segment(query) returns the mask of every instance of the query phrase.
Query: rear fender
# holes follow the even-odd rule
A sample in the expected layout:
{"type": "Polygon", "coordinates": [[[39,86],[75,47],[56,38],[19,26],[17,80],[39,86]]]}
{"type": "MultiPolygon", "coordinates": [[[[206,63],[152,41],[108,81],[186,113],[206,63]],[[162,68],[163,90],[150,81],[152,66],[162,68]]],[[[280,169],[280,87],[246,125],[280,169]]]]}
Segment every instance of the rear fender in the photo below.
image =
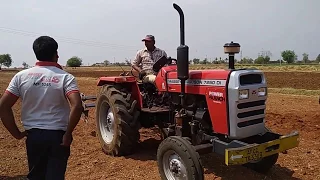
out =
{"type": "Polygon", "coordinates": [[[108,77],[100,77],[98,81],[97,86],[101,86],[105,84],[112,83],[129,83],[136,82],[136,81],[135,77],[131,76],[112,76],[108,77]]]}
{"type": "Polygon", "coordinates": [[[140,94],[140,90],[136,81],[135,77],[131,76],[116,76],[114,77],[100,77],[98,81],[97,86],[102,86],[108,84],[126,84],[130,86],[131,87],[132,95],[133,96],[136,101],[137,99],[137,105],[140,110],[142,107],[142,98],[140,94]]]}

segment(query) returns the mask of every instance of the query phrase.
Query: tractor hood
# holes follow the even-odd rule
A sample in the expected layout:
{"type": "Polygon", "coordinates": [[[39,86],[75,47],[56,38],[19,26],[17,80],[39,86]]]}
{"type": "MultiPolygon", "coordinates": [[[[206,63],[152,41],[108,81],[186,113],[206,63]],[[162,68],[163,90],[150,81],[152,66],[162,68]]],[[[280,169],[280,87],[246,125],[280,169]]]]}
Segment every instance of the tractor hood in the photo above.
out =
{"type": "MultiPolygon", "coordinates": [[[[189,78],[187,81],[187,83],[195,80],[201,82],[199,81],[206,80],[227,80],[228,76],[230,72],[229,70],[225,70],[221,69],[217,70],[213,69],[211,70],[193,70],[189,71],[189,78]]],[[[169,72],[167,78],[169,80],[178,80],[176,71],[172,71],[174,72],[169,72]]]]}
{"type": "MultiPolygon", "coordinates": [[[[213,69],[211,70],[190,70],[189,73],[189,77],[186,81],[186,92],[196,92],[196,90],[198,94],[205,94],[206,90],[205,88],[208,87],[212,86],[217,87],[224,87],[226,86],[228,77],[230,73],[230,70],[218,69],[213,69]],[[199,87],[205,87],[203,88],[198,89],[200,88],[199,87]]],[[[176,66],[166,66],[168,67],[163,67],[159,73],[158,74],[155,83],[159,91],[181,92],[180,91],[180,85],[181,83],[178,77],[176,66]]]]}

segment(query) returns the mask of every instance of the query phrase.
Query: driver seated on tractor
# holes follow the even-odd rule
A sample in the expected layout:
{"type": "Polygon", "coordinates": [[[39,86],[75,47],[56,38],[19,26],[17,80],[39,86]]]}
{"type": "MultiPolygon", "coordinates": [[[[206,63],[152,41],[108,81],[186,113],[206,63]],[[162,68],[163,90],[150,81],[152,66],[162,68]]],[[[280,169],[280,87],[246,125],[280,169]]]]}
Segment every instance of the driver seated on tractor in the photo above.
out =
{"type": "Polygon", "coordinates": [[[155,62],[156,62],[163,56],[167,58],[167,55],[165,51],[160,49],[155,46],[155,37],[152,35],[145,35],[147,36],[143,39],[141,40],[145,42],[145,48],[142,49],[138,51],[135,58],[132,63],[132,68],[136,70],[139,74],[139,79],[144,83],[150,83],[154,84],[154,83],[156,77],[156,73],[152,69],[155,62]]]}

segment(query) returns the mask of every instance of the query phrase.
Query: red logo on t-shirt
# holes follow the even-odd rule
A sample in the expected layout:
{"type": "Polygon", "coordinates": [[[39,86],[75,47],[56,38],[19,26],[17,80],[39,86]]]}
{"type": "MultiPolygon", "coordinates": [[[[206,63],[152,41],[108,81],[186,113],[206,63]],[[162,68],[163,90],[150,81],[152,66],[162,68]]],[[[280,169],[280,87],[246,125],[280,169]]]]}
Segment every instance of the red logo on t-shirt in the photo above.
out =
{"type": "Polygon", "coordinates": [[[54,76],[51,81],[51,82],[55,83],[59,83],[60,79],[58,77],[54,76]]]}

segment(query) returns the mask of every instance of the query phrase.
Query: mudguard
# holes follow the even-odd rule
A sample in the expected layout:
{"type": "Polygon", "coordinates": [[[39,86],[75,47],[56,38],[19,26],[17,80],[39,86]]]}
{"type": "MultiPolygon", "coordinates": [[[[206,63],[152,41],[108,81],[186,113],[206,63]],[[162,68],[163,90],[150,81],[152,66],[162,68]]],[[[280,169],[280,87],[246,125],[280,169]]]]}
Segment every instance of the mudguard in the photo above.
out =
{"type": "Polygon", "coordinates": [[[138,108],[142,109],[142,98],[140,94],[140,90],[136,81],[136,78],[132,76],[112,76],[108,77],[100,77],[98,81],[97,86],[102,86],[108,84],[129,84],[130,87],[131,85],[132,95],[138,102],[137,101],[138,108]]]}

